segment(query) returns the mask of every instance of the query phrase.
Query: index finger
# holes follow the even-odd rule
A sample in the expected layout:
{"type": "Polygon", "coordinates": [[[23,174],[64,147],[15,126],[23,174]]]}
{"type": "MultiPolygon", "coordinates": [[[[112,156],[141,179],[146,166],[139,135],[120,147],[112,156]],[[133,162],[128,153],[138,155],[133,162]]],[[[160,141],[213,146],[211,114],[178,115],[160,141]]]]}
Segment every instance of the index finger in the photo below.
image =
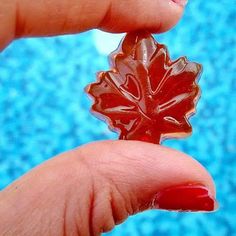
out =
{"type": "Polygon", "coordinates": [[[163,32],[175,25],[182,15],[185,0],[136,0],[102,0],[98,1],[94,0],[40,0],[36,1],[26,0],[20,0],[8,1],[0,0],[1,7],[0,10],[0,49],[7,45],[9,42],[15,38],[30,36],[48,36],[81,32],[94,28],[99,28],[111,32],[122,32],[135,30],[143,28],[156,32],[163,32]]]}

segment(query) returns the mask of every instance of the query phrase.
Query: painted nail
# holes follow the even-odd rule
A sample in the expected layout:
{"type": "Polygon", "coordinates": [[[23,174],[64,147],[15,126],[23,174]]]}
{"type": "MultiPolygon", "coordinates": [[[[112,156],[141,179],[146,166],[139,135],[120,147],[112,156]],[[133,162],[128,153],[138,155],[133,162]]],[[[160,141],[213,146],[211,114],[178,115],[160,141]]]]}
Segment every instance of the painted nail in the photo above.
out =
{"type": "Polygon", "coordinates": [[[179,211],[213,211],[217,209],[218,205],[215,199],[210,193],[207,187],[200,185],[186,184],[188,185],[180,185],[172,187],[167,188],[162,191],[158,193],[153,202],[153,207],[156,209],[161,209],[179,211]]]}
{"type": "Polygon", "coordinates": [[[183,7],[187,5],[188,0],[171,0],[174,2],[179,5],[183,7]]]}

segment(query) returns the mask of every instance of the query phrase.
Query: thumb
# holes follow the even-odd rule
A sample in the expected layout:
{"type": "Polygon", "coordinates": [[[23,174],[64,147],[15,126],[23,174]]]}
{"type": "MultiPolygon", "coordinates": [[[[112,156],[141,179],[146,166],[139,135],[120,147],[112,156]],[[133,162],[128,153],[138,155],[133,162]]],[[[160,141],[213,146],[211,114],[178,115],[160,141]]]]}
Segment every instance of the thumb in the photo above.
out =
{"type": "Polygon", "coordinates": [[[162,208],[170,210],[211,211],[216,208],[214,185],[210,176],[200,164],[182,153],[157,145],[134,141],[105,141],[86,145],[80,148],[61,155],[52,159],[29,173],[0,193],[0,216],[1,220],[0,235],[99,235],[112,229],[114,225],[123,221],[130,215],[146,209],[155,208],[162,208]]]}

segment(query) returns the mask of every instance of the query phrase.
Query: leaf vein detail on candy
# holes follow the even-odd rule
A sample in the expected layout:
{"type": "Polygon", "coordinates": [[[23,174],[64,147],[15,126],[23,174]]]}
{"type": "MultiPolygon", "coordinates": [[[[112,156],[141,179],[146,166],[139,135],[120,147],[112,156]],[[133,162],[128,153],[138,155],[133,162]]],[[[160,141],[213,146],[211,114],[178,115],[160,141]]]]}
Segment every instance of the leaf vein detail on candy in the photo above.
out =
{"type": "Polygon", "coordinates": [[[145,32],[133,32],[126,35],[115,52],[110,55],[110,59],[112,70],[99,73],[97,82],[90,84],[86,89],[87,93],[94,98],[94,102],[91,111],[100,118],[104,119],[108,124],[110,129],[119,133],[119,138],[127,140],[139,140],[158,144],[166,138],[176,138],[188,136],[193,131],[188,119],[194,114],[197,101],[200,95],[200,90],[197,82],[200,76],[202,69],[201,65],[197,63],[188,61],[185,57],[181,57],[175,61],[171,61],[167,49],[164,45],[157,43],[150,33],[145,32]]]}

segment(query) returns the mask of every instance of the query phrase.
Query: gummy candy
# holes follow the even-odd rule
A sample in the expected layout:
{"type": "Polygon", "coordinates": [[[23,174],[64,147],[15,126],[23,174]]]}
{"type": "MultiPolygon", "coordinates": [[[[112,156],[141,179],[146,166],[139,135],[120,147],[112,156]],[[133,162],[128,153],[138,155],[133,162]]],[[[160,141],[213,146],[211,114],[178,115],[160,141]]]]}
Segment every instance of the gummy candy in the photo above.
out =
{"type": "Polygon", "coordinates": [[[119,133],[119,138],[129,140],[139,140],[154,143],[159,143],[167,138],[176,138],[188,136],[193,131],[188,119],[194,114],[197,101],[200,95],[200,90],[197,82],[202,70],[202,66],[198,63],[190,62],[185,57],[181,57],[175,61],[171,61],[167,49],[164,45],[157,43],[149,32],[131,32],[126,35],[122,41],[119,47],[110,57],[112,70],[99,73],[97,82],[90,84],[86,89],[88,94],[93,97],[94,101],[91,111],[100,118],[104,119],[108,124],[110,129],[119,133]]]}

